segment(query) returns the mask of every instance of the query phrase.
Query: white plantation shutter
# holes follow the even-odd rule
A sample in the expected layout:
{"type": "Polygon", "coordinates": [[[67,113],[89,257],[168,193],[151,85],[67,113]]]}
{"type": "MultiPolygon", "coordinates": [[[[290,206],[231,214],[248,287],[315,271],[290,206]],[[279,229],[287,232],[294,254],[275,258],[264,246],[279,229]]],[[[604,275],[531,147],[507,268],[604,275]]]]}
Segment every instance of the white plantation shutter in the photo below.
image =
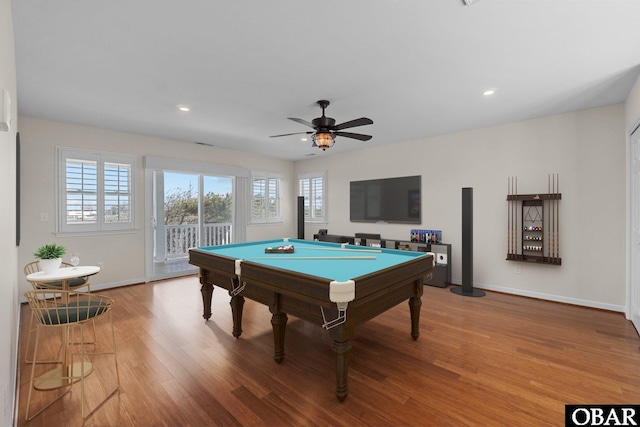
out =
{"type": "Polygon", "coordinates": [[[127,223],[132,221],[131,214],[132,209],[131,202],[131,165],[117,163],[105,162],[104,169],[104,223],[127,223]]]}
{"type": "Polygon", "coordinates": [[[252,200],[251,207],[252,211],[251,220],[252,223],[282,222],[280,203],[280,176],[265,176],[265,173],[254,172],[252,180],[252,200]]]}
{"type": "Polygon", "coordinates": [[[268,218],[274,218],[279,217],[280,209],[279,203],[278,184],[278,180],[274,178],[267,178],[267,192],[268,214],[268,218]]]}
{"type": "Polygon", "coordinates": [[[324,179],[321,177],[317,177],[315,178],[311,178],[311,191],[310,195],[311,205],[310,213],[311,217],[310,219],[314,220],[320,218],[324,218],[324,179]]]}
{"type": "Polygon", "coordinates": [[[305,222],[323,223],[327,223],[326,214],[326,172],[317,172],[315,173],[304,174],[299,176],[299,195],[304,197],[304,212],[305,222]]]}
{"type": "Polygon", "coordinates": [[[98,221],[96,215],[97,209],[97,162],[95,161],[76,159],[67,159],[65,168],[66,172],[65,209],[66,224],[94,224],[98,221]]]}
{"type": "Polygon", "coordinates": [[[266,218],[265,208],[266,178],[253,178],[252,199],[252,220],[257,220],[266,218]]]}
{"type": "Polygon", "coordinates": [[[58,210],[57,233],[87,233],[134,230],[136,226],[134,213],[135,199],[135,173],[137,162],[136,156],[57,147],[58,160],[57,167],[58,180],[58,210]]]}

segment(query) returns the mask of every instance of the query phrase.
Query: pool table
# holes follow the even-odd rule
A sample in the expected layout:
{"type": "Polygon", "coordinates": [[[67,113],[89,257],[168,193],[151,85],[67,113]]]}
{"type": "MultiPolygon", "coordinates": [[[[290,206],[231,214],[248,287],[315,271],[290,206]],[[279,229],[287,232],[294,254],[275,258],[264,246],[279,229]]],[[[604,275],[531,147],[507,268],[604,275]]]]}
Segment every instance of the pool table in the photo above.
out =
{"type": "Polygon", "coordinates": [[[324,327],[333,339],[333,348],[336,358],[336,397],[342,402],[348,394],[347,376],[352,335],[355,327],[404,301],[408,301],[411,319],[411,337],[415,340],[419,335],[419,319],[423,289],[423,279],[429,277],[434,265],[433,255],[425,253],[292,239],[278,239],[189,249],[189,262],[199,267],[205,319],[211,318],[211,301],[214,285],[229,290],[233,320],[233,335],[237,338],[242,334],[242,312],[245,297],[269,306],[274,339],[274,360],[279,363],[284,359],[284,346],[285,330],[288,314],[324,327]]]}

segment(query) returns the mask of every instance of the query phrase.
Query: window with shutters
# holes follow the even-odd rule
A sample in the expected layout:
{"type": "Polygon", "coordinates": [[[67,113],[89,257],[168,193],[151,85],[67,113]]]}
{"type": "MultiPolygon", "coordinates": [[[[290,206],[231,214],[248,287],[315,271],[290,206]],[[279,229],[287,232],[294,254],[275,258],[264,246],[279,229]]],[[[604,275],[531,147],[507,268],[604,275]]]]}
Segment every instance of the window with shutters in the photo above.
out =
{"type": "Polygon", "coordinates": [[[304,196],[304,214],[305,222],[314,223],[327,223],[326,206],[326,172],[315,172],[303,174],[298,176],[299,184],[299,196],[304,196]]]}
{"type": "Polygon", "coordinates": [[[136,156],[59,147],[57,151],[58,157],[57,169],[58,177],[58,205],[57,234],[131,231],[136,229],[135,212],[135,181],[137,160],[136,156]]]}
{"type": "Polygon", "coordinates": [[[264,223],[282,222],[280,194],[280,183],[281,179],[279,175],[261,172],[253,172],[252,177],[252,182],[251,223],[257,224],[264,223]]]}

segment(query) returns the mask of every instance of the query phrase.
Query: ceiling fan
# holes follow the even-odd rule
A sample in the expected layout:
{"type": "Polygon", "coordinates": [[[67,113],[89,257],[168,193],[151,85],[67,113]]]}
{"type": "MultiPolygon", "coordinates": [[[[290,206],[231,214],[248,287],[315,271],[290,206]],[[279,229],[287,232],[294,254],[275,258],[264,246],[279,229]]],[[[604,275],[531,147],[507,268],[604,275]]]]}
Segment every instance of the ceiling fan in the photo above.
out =
{"type": "Polygon", "coordinates": [[[373,124],[372,120],[364,117],[335,125],[335,119],[325,116],[325,108],[331,103],[326,100],[320,100],[316,102],[322,109],[322,116],[318,118],[313,119],[311,123],[305,120],[297,118],[287,118],[289,119],[315,129],[315,131],[300,132],[270,136],[271,138],[278,137],[301,134],[312,134],[313,146],[325,151],[333,145],[335,141],[335,137],[338,136],[366,141],[370,140],[373,136],[349,132],[342,132],[343,129],[366,125],[373,124]]]}

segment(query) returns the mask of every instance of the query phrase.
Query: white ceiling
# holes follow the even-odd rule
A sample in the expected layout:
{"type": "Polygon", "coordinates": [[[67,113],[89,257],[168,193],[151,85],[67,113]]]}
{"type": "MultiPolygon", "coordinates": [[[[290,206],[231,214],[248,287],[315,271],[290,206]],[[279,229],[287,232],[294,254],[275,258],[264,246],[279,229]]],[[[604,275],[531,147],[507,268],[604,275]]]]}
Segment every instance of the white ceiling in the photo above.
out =
{"type": "Polygon", "coordinates": [[[640,72],[640,0],[479,0],[466,7],[463,0],[265,0],[226,1],[214,0],[16,0],[12,2],[16,48],[19,114],[172,139],[178,144],[198,142],[292,160],[324,155],[623,102],[640,72]],[[307,127],[286,119],[291,116],[310,121],[321,114],[315,101],[322,99],[332,101],[326,112],[339,123],[365,116],[375,124],[347,130],[374,136],[369,142],[337,137],[335,146],[324,154],[296,136],[273,138],[269,135],[308,131],[307,127]],[[192,107],[188,114],[177,111],[179,103],[192,107]],[[491,98],[481,95],[489,87],[497,90],[491,98]]]}

